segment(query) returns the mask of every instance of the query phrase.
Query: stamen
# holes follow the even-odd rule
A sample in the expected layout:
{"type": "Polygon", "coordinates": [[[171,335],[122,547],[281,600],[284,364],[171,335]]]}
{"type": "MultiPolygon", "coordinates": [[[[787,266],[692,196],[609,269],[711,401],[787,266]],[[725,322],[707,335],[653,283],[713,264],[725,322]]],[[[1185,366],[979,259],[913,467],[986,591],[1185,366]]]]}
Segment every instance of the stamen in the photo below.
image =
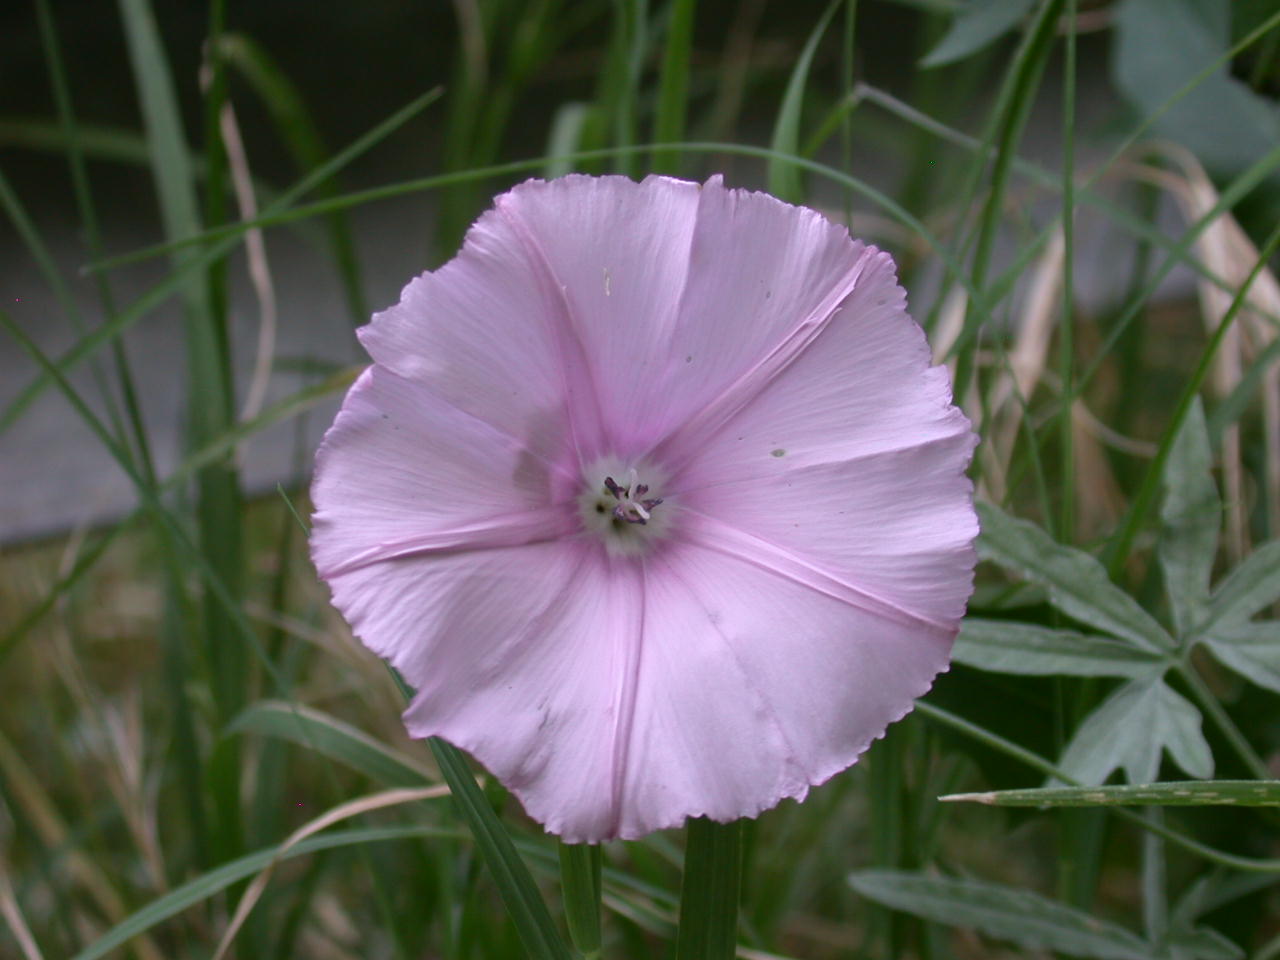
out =
{"type": "Polygon", "coordinates": [[[648,485],[636,482],[634,469],[631,469],[627,478],[628,486],[621,486],[610,476],[605,477],[603,482],[606,492],[619,501],[612,511],[613,518],[629,523],[645,525],[651,517],[650,511],[662,502],[661,498],[640,499],[649,489],[648,485]]]}

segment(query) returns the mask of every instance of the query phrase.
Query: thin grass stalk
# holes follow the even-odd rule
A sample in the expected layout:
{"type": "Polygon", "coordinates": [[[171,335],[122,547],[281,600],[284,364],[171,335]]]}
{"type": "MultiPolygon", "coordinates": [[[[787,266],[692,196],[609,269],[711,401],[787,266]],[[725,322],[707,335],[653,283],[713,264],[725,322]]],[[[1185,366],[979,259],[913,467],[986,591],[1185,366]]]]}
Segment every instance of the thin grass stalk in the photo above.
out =
{"type": "MultiPolygon", "coordinates": [[[[1108,568],[1114,579],[1123,567],[1134,541],[1150,510],[1174,440],[1211,367],[1215,356],[1245,302],[1254,280],[1261,274],[1280,245],[1280,225],[1276,226],[1264,244],[1258,259],[1240,287],[1183,388],[1170,422],[1162,436],[1159,448],[1148,469],[1123,525],[1110,545],[1108,568]]],[[[1221,202],[1210,213],[1216,216],[1221,202]]]]}
{"type": "MultiPolygon", "coordinates": [[[[0,415],[0,434],[11,426],[44,389],[55,382],[55,374],[68,371],[128,329],[140,319],[187,285],[194,274],[231,249],[240,233],[251,225],[231,225],[193,238],[175,240],[165,244],[165,254],[196,246],[208,248],[193,255],[119,314],[97,328],[60,356],[50,369],[22,390],[0,415]]],[[[416,98],[359,138],[321,167],[308,174],[270,203],[254,225],[262,225],[302,196],[367,151],[439,98],[441,91],[436,88],[416,98]]]]}
{"type": "MultiPolygon", "coordinates": [[[[1141,883],[1143,924],[1147,939],[1154,943],[1162,942],[1168,933],[1169,913],[1167,890],[1167,872],[1163,838],[1153,830],[1143,834],[1141,858],[1141,883]]],[[[1164,819],[1163,811],[1159,808],[1142,810],[1142,815],[1154,826],[1162,826],[1164,819]]]]}
{"type": "MultiPolygon", "coordinates": [[[[942,724],[987,747],[1012,758],[1040,773],[1057,779],[1070,786],[1082,786],[1076,780],[1046,759],[979,725],[926,701],[917,701],[915,710],[923,716],[942,724]]],[[[1109,806],[1098,813],[1109,812],[1146,830],[1156,833],[1168,841],[1217,865],[1251,873],[1280,873],[1280,858],[1265,859],[1241,856],[1216,849],[1193,839],[1164,825],[1153,824],[1142,817],[1140,813],[1116,806],[1109,806]]]]}
{"type": "MultiPolygon", "coordinates": [[[[841,81],[844,99],[852,98],[854,89],[854,65],[856,30],[857,0],[845,0],[841,52],[841,81]]],[[[840,147],[841,169],[847,170],[852,169],[853,149],[852,111],[843,114],[840,125],[840,147]]],[[[844,222],[849,225],[852,220],[852,197],[849,191],[844,191],[844,222]]]]}
{"type": "MultiPolygon", "coordinates": [[[[1064,67],[1063,110],[1062,236],[1063,240],[1062,283],[1062,310],[1059,326],[1059,375],[1064,393],[1071,393],[1074,371],[1074,304],[1075,262],[1074,234],[1075,214],[1075,125],[1077,66],[1077,0],[1065,0],[1066,29],[1064,67]]],[[[1057,432],[1062,483],[1058,540],[1070,544],[1075,541],[1075,460],[1073,446],[1073,427],[1072,406],[1062,405],[1058,412],[1057,432]]]]}
{"type": "MultiPolygon", "coordinates": [[[[1015,60],[1016,68],[1008,102],[1001,116],[1000,129],[995,141],[996,151],[986,199],[979,220],[970,276],[975,286],[984,288],[988,268],[1014,157],[1029,115],[1033,99],[1053,47],[1053,37],[1064,0],[1044,0],[1027,32],[1026,45],[1015,60]]],[[[973,372],[972,350],[958,354],[954,389],[963,396],[973,372]]],[[[965,326],[974,329],[979,322],[971,303],[965,326]]]]}
{"type": "MultiPolygon", "coordinates": [[[[977,197],[988,156],[996,146],[998,136],[1015,102],[1027,61],[1036,47],[1045,15],[1054,0],[1044,0],[1035,24],[1025,31],[1021,42],[1002,77],[995,101],[988,115],[980,140],[981,145],[974,157],[967,172],[955,206],[962,216],[970,209],[977,197]]],[[[934,306],[930,311],[923,325],[932,330],[936,321],[936,310],[948,298],[954,278],[945,278],[934,306]]],[[[957,230],[957,238],[952,247],[952,254],[958,258],[962,256],[972,238],[962,238],[957,230]]]]}
{"type": "MultiPolygon", "coordinates": [[[[105,254],[88,175],[79,127],[73,106],[56,25],[48,0],[36,0],[37,19],[58,117],[58,124],[66,144],[65,150],[78,212],[90,257],[96,261],[105,254]]],[[[124,343],[115,340],[111,347],[116,375],[137,461],[150,481],[155,482],[154,464],[124,343]]],[[[104,317],[115,315],[114,298],[108,278],[104,275],[93,277],[104,317]]]]}
{"type": "Polygon", "coordinates": [[[697,6],[696,0],[670,0],[662,65],[659,77],[658,101],[654,124],[654,143],[661,145],[652,152],[650,163],[653,172],[679,174],[681,156],[678,150],[665,146],[683,139],[686,121],[690,64],[694,26],[697,6]]]}
{"type": "MultiPolygon", "coordinates": [[[[252,38],[242,34],[223,33],[218,52],[226,64],[244,78],[269,112],[280,137],[292,155],[297,173],[302,175],[321,166],[329,153],[300,92],[276,61],[252,38]]],[[[326,219],[331,256],[337,268],[352,323],[357,325],[367,322],[370,312],[364,293],[361,271],[349,223],[343,214],[336,213],[326,219]]],[[[337,196],[341,190],[338,178],[332,177],[318,185],[317,193],[322,196],[337,196]]]]}

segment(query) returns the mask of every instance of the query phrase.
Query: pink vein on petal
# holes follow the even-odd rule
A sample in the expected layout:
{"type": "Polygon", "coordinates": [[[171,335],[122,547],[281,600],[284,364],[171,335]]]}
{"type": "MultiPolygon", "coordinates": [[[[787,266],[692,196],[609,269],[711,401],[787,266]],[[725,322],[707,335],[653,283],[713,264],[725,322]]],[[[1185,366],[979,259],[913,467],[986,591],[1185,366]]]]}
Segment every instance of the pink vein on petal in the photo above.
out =
{"type": "Polygon", "coordinates": [[[955,631],[955,626],[912,611],[820,569],[812,563],[776,544],[751,534],[711,516],[685,506],[684,511],[699,517],[705,524],[690,524],[681,529],[681,539],[687,543],[732,557],[819,593],[849,604],[871,615],[907,624],[915,623],[952,635],[955,631]]]}
{"type": "Polygon", "coordinates": [[[533,448],[531,444],[515,435],[505,428],[464,408],[451,398],[431,388],[429,384],[422,381],[414,381],[416,387],[459,414],[478,425],[509,442],[513,449],[519,453],[529,455],[545,466],[548,470],[557,473],[563,478],[573,482],[578,480],[577,474],[561,463],[550,459],[533,448]]]}
{"type": "Polygon", "coordinates": [[[633,572],[635,576],[637,608],[634,612],[634,633],[618,693],[617,710],[612,736],[610,790],[610,832],[616,836],[620,831],[623,813],[623,795],[636,711],[636,697],[642,665],[645,625],[646,587],[647,568],[641,562],[633,572]]]}
{"type": "Polygon", "coordinates": [[[519,238],[531,266],[539,278],[552,316],[560,320],[550,332],[561,361],[560,370],[568,401],[566,409],[570,431],[581,463],[600,455],[599,447],[603,440],[603,424],[601,418],[601,394],[595,381],[593,370],[577,328],[564,286],[554,272],[534,233],[512,206],[507,194],[495,200],[495,208],[519,238]],[[579,427],[589,426],[592,444],[584,448],[579,427]],[[579,414],[585,414],[591,421],[585,425],[579,423],[579,414]]]}
{"type": "Polygon", "coordinates": [[[533,511],[498,516],[458,529],[425,533],[379,543],[356,554],[342,563],[319,571],[320,575],[327,578],[351,572],[372,564],[409,557],[522,546],[559,539],[575,533],[579,526],[572,513],[572,503],[564,503],[533,511]]]}
{"type": "Polygon", "coordinates": [[[732,382],[699,411],[654,444],[646,456],[661,459],[677,472],[691,453],[682,457],[661,456],[676,444],[685,451],[694,452],[701,448],[705,439],[711,436],[743,409],[814,343],[839,311],[840,305],[852,292],[869,259],[875,256],[877,251],[867,248],[816,309],[780,340],[778,344],[756,363],[732,382]]]}
{"type": "MultiPolygon", "coordinates": [[[[854,455],[819,461],[791,467],[788,476],[800,476],[807,472],[831,467],[835,465],[845,466],[875,459],[879,457],[900,454],[937,444],[956,441],[956,434],[943,434],[892,446],[869,450],[854,455]]],[[[670,485],[669,492],[672,496],[693,493],[735,484],[749,484],[762,480],[772,480],[777,476],[776,471],[766,470],[756,474],[743,473],[726,476],[722,479],[686,486],[677,482],[670,485]]]]}
{"type": "Polygon", "coordinates": [[[756,694],[786,750],[786,760],[790,761],[812,782],[811,775],[806,765],[800,761],[798,752],[784,728],[774,705],[766,696],[761,688],[751,680],[751,671],[742,662],[734,646],[711,614],[701,596],[684,579],[669,562],[663,562],[670,572],[673,582],[678,583],[685,590],[699,610],[705,614],[708,624],[725,649],[727,655],[739,669],[745,685],[756,694]]]}

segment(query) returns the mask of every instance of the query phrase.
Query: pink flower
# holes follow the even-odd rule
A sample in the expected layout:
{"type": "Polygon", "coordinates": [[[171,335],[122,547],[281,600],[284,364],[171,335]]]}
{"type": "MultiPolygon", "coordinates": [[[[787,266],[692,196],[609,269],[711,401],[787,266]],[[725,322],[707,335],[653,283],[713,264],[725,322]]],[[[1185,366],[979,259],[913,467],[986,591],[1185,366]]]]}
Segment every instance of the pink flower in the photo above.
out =
{"type": "Polygon", "coordinates": [[[352,387],[317,456],[313,558],[337,605],[363,643],[392,663],[418,691],[403,717],[412,736],[437,735],[474,754],[550,832],[574,842],[636,837],[701,814],[721,821],[757,814],[848,767],[943,671],[971,588],[977,523],[965,469],[976,441],[896,284],[892,260],[817,214],[761,194],[669,179],[573,176],[518,185],[477,221],[455,260],[414,280],[360,335],[374,362],[352,387]]]}

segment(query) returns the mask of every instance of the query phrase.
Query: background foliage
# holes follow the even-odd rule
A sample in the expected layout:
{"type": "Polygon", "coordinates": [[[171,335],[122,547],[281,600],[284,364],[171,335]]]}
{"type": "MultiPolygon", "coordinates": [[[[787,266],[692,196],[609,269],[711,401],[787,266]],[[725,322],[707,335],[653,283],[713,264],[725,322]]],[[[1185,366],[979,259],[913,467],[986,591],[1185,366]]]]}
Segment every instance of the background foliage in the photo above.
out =
{"type": "MultiPolygon", "coordinates": [[[[526,176],[586,172],[711,174],[817,206],[895,253],[914,309],[983,439],[972,469],[983,504],[979,585],[949,675],[850,772],[745,826],[741,847],[690,831],[706,857],[742,855],[741,957],[931,958],[1036,955],[1184,960],[1279,957],[1280,588],[1280,291],[1270,267],[1280,235],[1280,10],[1272,0],[832,0],[827,6],[748,0],[460,0],[444,6],[21,2],[3,12],[20,109],[0,118],[0,198],[9,226],[3,243],[47,291],[51,313],[0,310],[9,350],[26,350],[23,382],[4,386],[0,425],[6,459],[27,454],[5,438],[44,404],[64,403],[134,487],[132,513],[3,549],[0,574],[0,954],[27,957],[439,957],[696,955],[716,930],[675,929],[685,837],[673,832],[587,854],[557,849],[492,782],[479,787],[456,750],[406,741],[398,717],[405,690],[350,638],[305,559],[306,472],[315,431],[358,368],[277,353],[264,335],[251,365],[234,363],[237,312],[248,302],[262,330],[291,316],[271,295],[269,250],[299,238],[308,271],[337,280],[332,312],[358,324],[396,292],[376,282],[361,216],[408,209],[413,270],[440,264],[493,193],[526,176]],[[140,399],[142,322],[159,315],[182,327],[185,438],[176,464],[155,456],[154,412],[140,399]],[[294,478],[275,491],[245,485],[245,462],[266,430],[293,447],[294,478]],[[51,352],[42,330],[55,317],[75,330],[71,345],[51,352]]],[[[712,921],[732,909],[709,893],[696,912],[712,921]]]]}

